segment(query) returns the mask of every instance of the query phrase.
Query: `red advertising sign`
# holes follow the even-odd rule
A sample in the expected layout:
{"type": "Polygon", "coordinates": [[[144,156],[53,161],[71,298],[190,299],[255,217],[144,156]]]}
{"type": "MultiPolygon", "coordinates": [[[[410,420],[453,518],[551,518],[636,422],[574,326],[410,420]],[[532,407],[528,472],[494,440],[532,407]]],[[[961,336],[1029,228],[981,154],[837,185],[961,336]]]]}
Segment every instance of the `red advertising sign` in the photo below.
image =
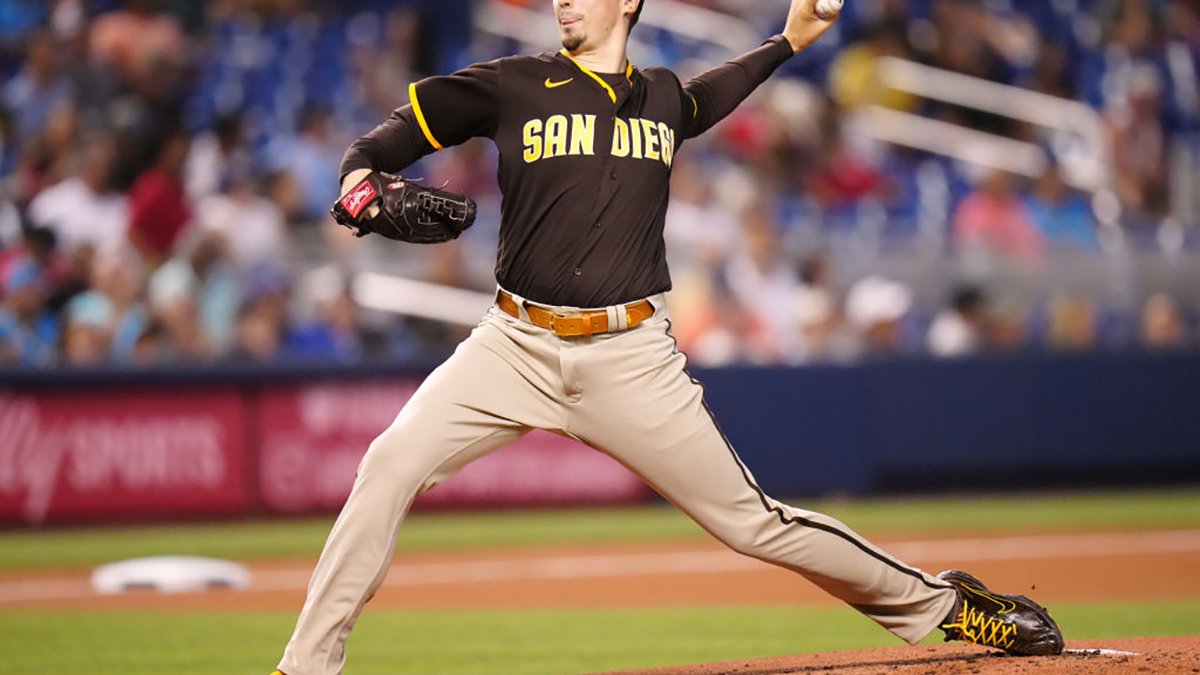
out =
{"type": "MultiPolygon", "coordinates": [[[[261,449],[259,475],[262,498],[269,510],[283,512],[338,509],[344,503],[353,483],[358,464],[372,440],[389,425],[420,384],[416,379],[378,383],[316,384],[274,389],[263,393],[260,410],[261,449]]],[[[645,498],[650,492],[639,479],[615,461],[572,440],[544,432],[535,432],[473,463],[450,480],[421,497],[417,505],[456,506],[537,505],[628,502],[645,498]]]]}
{"type": "Polygon", "coordinates": [[[245,488],[244,405],[236,392],[176,391],[166,396],[148,389],[137,392],[123,392],[117,397],[103,392],[27,394],[0,393],[0,523],[39,523],[55,520],[84,520],[240,513],[249,505],[245,488]]]}

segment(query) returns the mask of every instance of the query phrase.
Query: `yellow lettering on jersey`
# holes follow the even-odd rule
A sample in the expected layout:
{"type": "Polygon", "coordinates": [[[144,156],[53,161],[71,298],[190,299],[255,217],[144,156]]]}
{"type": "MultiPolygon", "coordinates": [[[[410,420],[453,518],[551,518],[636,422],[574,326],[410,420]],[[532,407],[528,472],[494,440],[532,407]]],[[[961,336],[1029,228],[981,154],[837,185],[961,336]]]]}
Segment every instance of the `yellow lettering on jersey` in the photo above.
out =
{"type": "Polygon", "coordinates": [[[643,159],[642,144],[642,140],[640,119],[632,117],[629,121],[631,140],[631,148],[632,152],[631,156],[636,159],[643,159]]]}
{"type": "Polygon", "coordinates": [[[566,155],[567,147],[568,119],[563,115],[553,115],[547,119],[545,127],[544,152],[544,158],[566,155]]]}
{"type": "Polygon", "coordinates": [[[665,123],[660,122],[657,126],[658,128],[658,135],[660,140],[662,160],[669,168],[672,164],[674,147],[674,139],[673,130],[668,127],[665,123]]]}
{"type": "Polygon", "coordinates": [[[569,155],[594,155],[595,115],[591,114],[586,115],[572,114],[571,119],[571,138],[569,155]]]}
{"type": "Polygon", "coordinates": [[[655,160],[660,159],[658,147],[660,141],[657,130],[657,125],[653,120],[641,119],[640,121],[643,128],[644,148],[644,155],[646,159],[655,160]]]}
{"type": "MultiPolygon", "coordinates": [[[[573,114],[568,115],[559,114],[543,119],[529,119],[523,126],[524,162],[529,163],[553,157],[587,155],[595,155],[596,114],[573,114]]],[[[675,146],[674,130],[664,123],[640,118],[621,119],[613,118],[611,155],[616,158],[629,158],[661,161],[669,168],[673,161],[675,146]]]]}
{"type": "Polygon", "coordinates": [[[618,118],[614,118],[614,124],[613,139],[611,153],[613,157],[628,157],[630,149],[629,127],[624,120],[618,118]]]}
{"type": "Polygon", "coordinates": [[[523,128],[523,141],[525,149],[523,157],[527,164],[541,159],[542,153],[542,138],[541,134],[543,125],[541,120],[535,118],[526,122],[523,128]]]}

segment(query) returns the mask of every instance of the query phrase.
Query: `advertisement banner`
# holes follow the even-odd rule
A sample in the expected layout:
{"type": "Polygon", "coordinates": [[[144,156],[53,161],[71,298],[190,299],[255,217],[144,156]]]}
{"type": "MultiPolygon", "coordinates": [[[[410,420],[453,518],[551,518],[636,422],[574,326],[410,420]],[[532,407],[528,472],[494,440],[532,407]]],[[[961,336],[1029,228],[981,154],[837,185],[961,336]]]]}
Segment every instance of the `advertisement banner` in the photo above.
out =
{"type": "Polygon", "coordinates": [[[0,393],[0,524],[38,524],[50,521],[130,519],[235,514],[248,508],[246,489],[245,409],[237,391],[173,391],[168,395],[150,389],[118,393],[0,393]]]}
{"type": "MultiPolygon", "coordinates": [[[[264,390],[259,404],[261,442],[259,474],[260,496],[269,511],[288,513],[340,509],[351,489],[357,466],[372,440],[389,425],[415,391],[420,380],[413,379],[374,383],[310,384],[264,390]]],[[[462,507],[630,502],[645,499],[650,493],[640,480],[614,460],[575,441],[550,433],[537,431],[469,465],[450,480],[422,496],[415,506],[462,507]]]]}

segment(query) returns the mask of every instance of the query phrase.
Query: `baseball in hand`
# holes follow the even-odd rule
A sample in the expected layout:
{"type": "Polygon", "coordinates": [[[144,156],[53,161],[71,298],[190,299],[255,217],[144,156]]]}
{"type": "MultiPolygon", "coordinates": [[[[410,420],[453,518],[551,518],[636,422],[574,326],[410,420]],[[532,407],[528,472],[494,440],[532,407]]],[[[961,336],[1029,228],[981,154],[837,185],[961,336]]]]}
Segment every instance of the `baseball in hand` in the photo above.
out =
{"type": "Polygon", "coordinates": [[[817,17],[827,21],[835,19],[839,14],[843,6],[843,0],[817,0],[814,11],[817,17]]]}

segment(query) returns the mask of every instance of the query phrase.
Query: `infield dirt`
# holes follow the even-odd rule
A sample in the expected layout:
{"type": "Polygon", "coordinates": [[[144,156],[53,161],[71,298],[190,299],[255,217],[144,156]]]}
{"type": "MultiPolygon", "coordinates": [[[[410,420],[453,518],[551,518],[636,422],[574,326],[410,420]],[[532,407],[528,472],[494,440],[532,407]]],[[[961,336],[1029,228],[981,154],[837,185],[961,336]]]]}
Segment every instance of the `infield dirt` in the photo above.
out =
{"type": "MultiPolygon", "coordinates": [[[[793,573],[730,552],[711,540],[672,543],[536,547],[399,555],[371,606],[375,609],[505,609],[555,607],[669,607],[739,605],[838,605],[837,601],[793,573]]],[[[1055,602],[1101,602],[1200,598],[1200,531],[1194,530],[992,537],[963,539],[882,540],[881,546],[907,562],[933,573],[956,565],[970,570],[996,591],[1028,594],[1053,610],[1055,602]]],[[[294,610],[301,607],[313,560],[254,562],[252,587],[242,591],[221,590],[167,595],[149,592],[100,595],[91,590],[88,569],[0,574],[0,607],[87,608],[136,608],[187,611],[210,609],[294,610]]]]}
{"type": "Polygon", "coordinates": [[[787,675],[797,673],[826,673],[833,675],[1052,675],[1068,674],[1111,675],[1138,673],[1171,675],[1200,673],[1200,637],[1144,638],[1067,642],[1067,653],[1053,657],[1010,657],[998,652],[962,645],[902,647],[832,652],[746,661],[734,661],[646,670],[613,672],[606,675],[787,675]]]}

